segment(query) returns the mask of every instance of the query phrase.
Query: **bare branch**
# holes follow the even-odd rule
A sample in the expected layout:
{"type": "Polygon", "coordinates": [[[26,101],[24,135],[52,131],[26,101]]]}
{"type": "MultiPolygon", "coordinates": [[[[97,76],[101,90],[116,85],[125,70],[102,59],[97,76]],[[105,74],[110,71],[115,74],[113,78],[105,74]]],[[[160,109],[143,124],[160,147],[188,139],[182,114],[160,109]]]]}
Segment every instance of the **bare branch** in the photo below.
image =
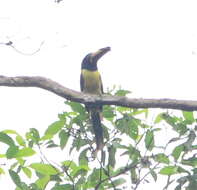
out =
{"type": "Polygon", "coordinates": [[[61,85],[56,82],[46,78],[37,76],[32,77],[26,76],[12,77],[0,76],[0,86],[17,87],[36,87],[41,88],[54,93],[59,96],[64,98],[68,100],[89,104],[110,105],[114,105],[133,108],[158,108],[175,109],[188,111],[192,111],[197,110],[197,101],[180,100],[172,99],[151,99],[131,98],[115,96],[111,96],[107,95],[99,96],[94,95],[86,94],[72,90],[61,85]]]}

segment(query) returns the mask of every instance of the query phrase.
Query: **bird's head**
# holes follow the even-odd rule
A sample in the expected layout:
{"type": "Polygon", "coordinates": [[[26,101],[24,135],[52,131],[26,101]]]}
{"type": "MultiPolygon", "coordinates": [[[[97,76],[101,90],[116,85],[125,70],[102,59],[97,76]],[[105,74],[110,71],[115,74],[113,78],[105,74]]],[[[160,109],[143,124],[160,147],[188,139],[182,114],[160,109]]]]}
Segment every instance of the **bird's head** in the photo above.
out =
{"type": "Polygon", "coordinates": [[[97,70],[97,61],[104,55],[109,51],[112,49],[109,47],[104,47],[106,48],[102,48],[97,51],[93,53],[88,53],[90,54],[86,55],[82,62],[82,69],[85,69],[93,71],[97,70]]]}

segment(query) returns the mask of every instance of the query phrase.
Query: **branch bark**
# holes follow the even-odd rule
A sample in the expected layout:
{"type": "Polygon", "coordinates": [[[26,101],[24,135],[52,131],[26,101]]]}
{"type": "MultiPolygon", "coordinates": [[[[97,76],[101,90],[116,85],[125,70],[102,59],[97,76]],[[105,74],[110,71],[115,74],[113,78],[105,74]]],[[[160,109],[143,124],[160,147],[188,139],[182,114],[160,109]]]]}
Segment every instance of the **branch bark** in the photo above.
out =
{"type": "Polygon", "coordinates": [[[75,91],[65,87],[58,83],[47,78],[36,76],[30,77],[30,76],[8,77],[4,76],[0,76],[0,86],[15,87],[37,87],[43,89],[44,89],[53,93],[68,100],[69,100],[85,104],[89,103],[104,105],[114,105],[133,108],[158,108],[175,109],[188,111],[192,111],[197,110],[197,101],[180,100],[172,99],[143,99],[131,98],[115,96],[111,96],[107,95],[99,96],[87,94],[75,91]]]}

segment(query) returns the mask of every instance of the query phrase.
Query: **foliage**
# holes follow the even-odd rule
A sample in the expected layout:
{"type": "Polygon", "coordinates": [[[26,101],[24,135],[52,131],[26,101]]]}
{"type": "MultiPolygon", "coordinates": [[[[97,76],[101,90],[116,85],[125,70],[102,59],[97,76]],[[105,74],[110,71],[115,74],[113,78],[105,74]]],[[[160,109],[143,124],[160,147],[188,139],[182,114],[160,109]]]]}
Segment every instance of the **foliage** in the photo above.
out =
{"type": "MultiPolygon", "coordinates": [[[[0,165],[0,175],[9,174],[16,187],[16,190],[42,190],[46,189],[59,190],[84,190],[93,189],[97,190],[116,189],[116,190],[125,188],[132,189],[138,189],[141,184],[147,182],[156,182],[159,177],[166,176],[166,183],[164,189],[173,186],[175,190],[187,189],[192,190],[197,189],[197,159],[196,154],[197,144],[196,140],[197,118],[195,112],[175,111],[170,113],[169,111],[161,112],[160,110],[136,109],[114,106],[104,106],[102,126],[104,130],[105,147],[102,152],[96,154],[94,137],[91,123],[83,105],[73,102],[65,102],[67,107],[67,111],[58,115],[58,120],[48,126],[44,134],[41,135],[39,130],[32,128],[28,131],[24,137],[13,130],[5,130],[0,132],[0,144],[5,148],[1,150],[0,159],[5,160],[6,166],[0,165]],[[55,157],[49,158],[45,152],[52,150],[55,154],[62,151],[66,157],[61,157],[61,161],[58,164],[55,157]]],[[[112,89],[107,93],[120,96],[125,96],[130,92],[122,89],[112,89]]]]}

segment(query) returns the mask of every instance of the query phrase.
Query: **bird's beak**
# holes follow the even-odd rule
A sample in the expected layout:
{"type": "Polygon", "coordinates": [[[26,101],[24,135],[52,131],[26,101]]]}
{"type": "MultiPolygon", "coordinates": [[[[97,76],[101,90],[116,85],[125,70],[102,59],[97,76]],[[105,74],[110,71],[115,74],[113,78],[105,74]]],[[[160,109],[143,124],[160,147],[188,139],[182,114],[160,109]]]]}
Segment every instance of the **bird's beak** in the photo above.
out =
{"type": "Polygon", "coordinates": [[[102,48],[95,52],[91,54],[92,59],[95,59],[93,60],[97,62],[103,55],[104,55],[109,51],[112,49],[109,47],[104,47],[106,48],[102,48]]]}

